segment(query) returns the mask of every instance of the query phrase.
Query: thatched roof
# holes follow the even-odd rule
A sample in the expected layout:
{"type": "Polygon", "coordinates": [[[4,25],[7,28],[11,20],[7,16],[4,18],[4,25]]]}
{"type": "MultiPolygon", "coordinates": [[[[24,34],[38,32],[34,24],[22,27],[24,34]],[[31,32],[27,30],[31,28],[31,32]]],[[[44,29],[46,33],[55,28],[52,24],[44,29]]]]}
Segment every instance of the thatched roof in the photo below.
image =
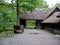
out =
{"type": "Polygon", "coordinates": [[[58,7],[53,7],[51,11],[50,10],[49,14],[46,19],[50,16],[53,14],[51,13],[58,12],[60,11],[60,8],[58,7]]]}
{"type": "Polygon", "coordinates": [[[56,12],[48,18],[41,23],[59,23],[60,22],[60,18],[59,15],[60,17],[60,12],[56,12]]]}
{"type": "Polygon", "coordinates": [[[23,14],[18,17],[21,19],[28,19],[39,20],[43,20],[47,18],[56,8],[56,7],[51,9],[43,8],[36,8],[31,14],[30,12],[26,14],[23,14]]]}
{"type": "Polygon", "coordinates": [[[51,9],[35,9],[32,13],[30,12],[26,14],[23,14],[19,16],[21,20],[22,19],[29,19],[38,20],[42,20],[46,18],[49,14],[49,11],[50,13],[51,9]]]}

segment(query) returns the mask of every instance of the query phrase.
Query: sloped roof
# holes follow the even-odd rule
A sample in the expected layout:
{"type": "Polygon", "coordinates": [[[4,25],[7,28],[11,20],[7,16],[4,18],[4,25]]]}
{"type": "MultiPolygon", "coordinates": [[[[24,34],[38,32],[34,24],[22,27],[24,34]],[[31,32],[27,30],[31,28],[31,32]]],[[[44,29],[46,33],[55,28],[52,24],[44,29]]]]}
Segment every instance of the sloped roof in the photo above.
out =
{"type": "Polygon", "coordinates": [[[22,19],[31,19],[38,20],[42,20],[46,18],[49,14],[51,10],[52,9],[48,9],[42,8],[44,9],[35,9],[32,13],[30,12],[26,14],[23,14],[19,16],[21,20],[22,19]]]}
{"type": "Polygon", "coordinates": [[[57,7],[53,8],[36,8],[32,13],[30,12],[26,14],[23,14],[18,17],[21,19],[28,19],[39,20],[43,20],[47,18],[56,8],[57,7]]]}
{"type": "Polygon", "coordinates": [[[46,20],[49,16],[53,15],[52,14],[56,9],[60,11],[60,8],[55,6],[56,7],[51,8],[53,9],[47,14],[49,14],[46,18],[46,20]]]}
{"type": "Polygon", "coordinates": [[[59,23],[60,21],[60,17],[57,16],[60,16],[60,12],[56,12],[48,18],[41,23],[59,23]]]}

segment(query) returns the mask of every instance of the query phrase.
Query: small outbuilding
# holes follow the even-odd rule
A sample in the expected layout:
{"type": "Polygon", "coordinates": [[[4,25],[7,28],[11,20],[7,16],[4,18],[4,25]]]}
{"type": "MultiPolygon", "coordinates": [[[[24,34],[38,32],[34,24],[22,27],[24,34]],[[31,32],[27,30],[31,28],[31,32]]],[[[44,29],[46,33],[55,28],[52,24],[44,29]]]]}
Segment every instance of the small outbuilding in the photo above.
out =
{"type": "Polygon", "coordinates": [[[55,13],[46,19],[41,23],[42,28],[54,29],[58,29],[59,31],[60,27],[60,12],[55,12],[55,13]]]}
{"type": "Polygon", "coordinates": [[[35,20],[36,22],[36,27],[34,28],[36,28],[40,27],[40,23],[48,16],[47,12],[51,10],[48,9],[35,9],[32,13],[30,12],[26,13],[28,14],[23,14],[19,16],[19,22],[20,20],[19,24],[21,25],[25,25],[23,26],[26,27],[26,21],[29,20],[35,20]]]}
{"type": "Polygon", "coordinates": [[[42,8],[37,8],[31,13],[32,12],[27,12],[27,14],[23,14],[19,16],[19,24],[24,26],[25,28],[26,26],[26,20],[35,20],[36,22],[36,27],[35,28],[41,27],[41,22],[43,21],[52,15],[53,13],[58,12],[60,11],[60,9],[57,7],[53,7],[55,8],[47,9],[44,8],[40,9],[42,8]]]}

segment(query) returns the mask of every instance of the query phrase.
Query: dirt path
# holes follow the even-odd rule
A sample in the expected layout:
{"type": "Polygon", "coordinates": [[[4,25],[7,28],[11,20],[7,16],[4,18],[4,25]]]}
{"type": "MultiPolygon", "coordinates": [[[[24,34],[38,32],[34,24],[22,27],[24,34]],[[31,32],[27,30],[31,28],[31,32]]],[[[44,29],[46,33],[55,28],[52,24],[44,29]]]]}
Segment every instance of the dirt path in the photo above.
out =
{"type": "Polygon", "coordinates": [[[60,45],[60,37],[59,37],[56,35],[54,35],[46,31],[37,29],[25,29],[23,34],[15,34],[14,37],[10,38],[1,38],[0,41],[0,45],[60,45]]]}

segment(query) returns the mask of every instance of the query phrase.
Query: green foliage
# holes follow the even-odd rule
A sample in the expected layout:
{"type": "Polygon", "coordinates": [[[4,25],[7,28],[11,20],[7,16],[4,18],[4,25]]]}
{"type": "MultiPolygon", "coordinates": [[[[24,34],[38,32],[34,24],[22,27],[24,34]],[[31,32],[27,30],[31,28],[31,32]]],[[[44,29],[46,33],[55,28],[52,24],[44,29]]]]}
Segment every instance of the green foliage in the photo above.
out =
{"type": "Polygon", "coordinates": [[[0,27],[0,32],[2,32],[3,31],[3,27],[1,25],[0,27]]]}
{"type": "Polygon", "coordinates": [[[28,27],[35,26],[36,21],[34,20],[27,20],[26,25],[28,27]]]}
{"type": "Polygon", "coordinates": [[[60,7],[60,3],[56,3],[56,6],[59,7],[60,7]]]}
{"type": "MultiPolygon", "coordinates": [[[[4,0],[0,0],[0,27],[1,27],[0,29],[3,30],[5,29],[1,29],[4,28],[13,28],[13,25],[15,25],[17,21],[17,17],[16,13],[17,15],[16,8],[17,4],[16,3],[20,4],[19,5],[19,8],[18,6],[20,14],[25,13],[27,12],[25,11],[32,11],[36,8],[48,8],[48,3],[47,5],[46,1],[42,0],[11,0],[11,3],[5,2],[4,0]],[[15,3],[13,2],[16,1],[15,3]]],[[[29,23],[29,25],[32,25],[32,23],[29,23]]]]}
{"type": "Polygon", "coordinates": [[[46,1],[42,0],[32,0],[34,1],[30,0],[16,0],[17,3],[19,3],[19,12],[22,13],[26,12],[27,11],[32,11],[36,8],[48,8],[48,5],[46,1]]]}
{"type": "Polygon", "coordinates": [[[0,25],[3,29],[0,30],[5,30],[7,28],[13,28],[13,25],[17,24],[16,23],[16,19],[17,21],[16,16],[17,18],[16,11],[16,10],[14,6],[15,6],[14,2],[13,4],[11,3],[3,2],[0,0],[0,25]]]}
{"type": "Polygon", "coordinates": [[[48,8],[48,5],[46,1],[42,0],[37,0],[38,2],[36,3],[39,3],[35,6],[38,8],[48,8]]]}

